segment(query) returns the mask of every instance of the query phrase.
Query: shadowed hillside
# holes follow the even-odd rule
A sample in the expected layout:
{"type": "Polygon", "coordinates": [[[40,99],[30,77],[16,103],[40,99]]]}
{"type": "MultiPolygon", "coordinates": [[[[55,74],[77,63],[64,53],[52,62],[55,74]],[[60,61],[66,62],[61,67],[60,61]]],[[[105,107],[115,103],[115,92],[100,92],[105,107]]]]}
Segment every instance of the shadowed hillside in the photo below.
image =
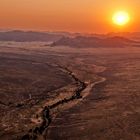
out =
{"type": "Polygon", "coordinates": [[[115,33],[111,32],[113,33],[108,33],[107,35],[108,37],[115,36],[121,36],[131,39],[139,41],[140,39],[140,32],[121,32],[115,33]]]}
{"type": "Polygon", "coordinates": [[[113,37],[104,38],[94,37],[90,37],[78,36],[74,38],[64,37],[57,41],[52,44],[52,46],[59,46],[64,45],[68,46],[83,47],[92,47],[90,48],[95,47],[124,47],[130,45],[137,45],[140,43],[126,38],[117,36],[113,37]]]}
{"type": "Polygon", "coordinates": [[[47,33],[43,32],[39,32],[27,31],[29,32],[14,30],[16,31],[1,32],[0,33],[0,41],[15,41],[20,42],[24,42],[28,41],[26,42],[37,41],[50,41],[50,42],[52,41],[56,41],[60,39],[63,35],[59,34],[47,33]]]}

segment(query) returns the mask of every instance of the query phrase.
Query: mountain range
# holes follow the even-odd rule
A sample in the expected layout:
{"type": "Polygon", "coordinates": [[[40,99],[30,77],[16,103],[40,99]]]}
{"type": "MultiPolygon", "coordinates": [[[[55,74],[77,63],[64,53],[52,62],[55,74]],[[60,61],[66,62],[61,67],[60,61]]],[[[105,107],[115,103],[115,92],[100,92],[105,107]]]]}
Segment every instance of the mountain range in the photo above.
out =
{"type": "Polygon", "coordinates": [[[135,33],[118,33],[100,34],[82,34],[78,33],[60,32],[44,32],[26,31],[17,30],[14,30],[10,31],[1,31],[0,34],[0,41],[6,41],[25,42],[31,42],[35,41],[42,42],[50,42],[51,46],[63,46],[82,47],[120,47],[131,46],[135,46],[139,47],[140,45],[140,41],[139,43],[140,38],[140,34],[139,32],[135,33]]]}
{"type": "Polygon", "coordinates": [[[62,34],[58,34],[46,32],[39,32],[27,31],[13,30],[15,31],[0,32],[0,41],[9,41],[24,42],[39,41],[50,42],[58,40],[64,35],[62,34]]]}
{"type": "Polygon", "coordinates": [[[139,46],[140,42],[125,38],[125,37],[116,36],[112,37],[101,38],[99,37],[94,37],[79,36],[71,38],[69,37],[63,37],[50,45],[53,46],[65,46],[78,47],[82,48],[85,47],[89,48],[88,47],[92,48],[90,47],[117,47],[134,46],[139,46]]]}

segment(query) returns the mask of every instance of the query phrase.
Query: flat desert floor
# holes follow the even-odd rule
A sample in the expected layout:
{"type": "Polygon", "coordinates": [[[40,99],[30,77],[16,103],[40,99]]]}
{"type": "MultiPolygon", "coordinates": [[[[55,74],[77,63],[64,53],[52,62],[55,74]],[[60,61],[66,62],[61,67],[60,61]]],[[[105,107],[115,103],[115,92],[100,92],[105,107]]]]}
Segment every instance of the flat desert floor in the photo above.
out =
{"type": "Polygon", "coordinates": [[[89,48],[83,49],[63,46],[51,47],[44,45],[46,43],[36,43],[38,42],[28,43],[0,42],[0,140],[33,139],[43,140],[41,139],[51,140],[140,140],[140,48],[136,47],[113,48],[89,48]],[[42,114],[46,106],[49,108],[45,118],[42,114]]]}

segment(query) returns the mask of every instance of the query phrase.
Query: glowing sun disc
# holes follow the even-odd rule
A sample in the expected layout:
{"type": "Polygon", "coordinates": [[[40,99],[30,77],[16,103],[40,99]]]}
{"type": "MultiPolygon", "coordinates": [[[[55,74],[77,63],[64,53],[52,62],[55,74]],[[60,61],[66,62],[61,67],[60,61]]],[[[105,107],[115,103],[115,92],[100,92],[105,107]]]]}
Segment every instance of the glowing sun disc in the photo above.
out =
{"type": "Polygon", "coordinates": [[[120,12],[116,12],[113,16],[112,19],[114,24],[121,26],[125,25],[126,24],[130,21],[130,17],[128,13],[123,11],[118,11],[120,12]]]}

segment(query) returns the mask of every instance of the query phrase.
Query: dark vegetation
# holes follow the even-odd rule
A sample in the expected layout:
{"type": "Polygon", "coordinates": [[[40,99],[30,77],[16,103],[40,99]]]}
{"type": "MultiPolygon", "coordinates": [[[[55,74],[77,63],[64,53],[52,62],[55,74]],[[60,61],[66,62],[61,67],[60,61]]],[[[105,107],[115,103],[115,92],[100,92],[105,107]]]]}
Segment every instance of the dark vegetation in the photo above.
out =
{"type": "Polygon", "coordinates": [[[73,72],[66,68],[61,66],[57,66],[60,67],[62,69],[66,70],[67,74],[74,80],[76,85],[77,85],[77,89],[74,91],[73,96],[69,97],[70,98],[65,98],[49,106],[45,106],[43,110],[42,111],[42,120],[43,120],[41,124],[41,125],[29,130],[27,135],[26,133],[21,139],[24,140],[34,140],[39,139],[37,138],[41,135],[43,135],[43,134],[49,126],[52,120],[51,113],[50,115],[51,110],[59,106],[60,105],[62,105],[71,101],[73,101],[73,100],[82,98],[81,93],[86,87],[87,85],[79,79],[73,74],[73,72]]]}

